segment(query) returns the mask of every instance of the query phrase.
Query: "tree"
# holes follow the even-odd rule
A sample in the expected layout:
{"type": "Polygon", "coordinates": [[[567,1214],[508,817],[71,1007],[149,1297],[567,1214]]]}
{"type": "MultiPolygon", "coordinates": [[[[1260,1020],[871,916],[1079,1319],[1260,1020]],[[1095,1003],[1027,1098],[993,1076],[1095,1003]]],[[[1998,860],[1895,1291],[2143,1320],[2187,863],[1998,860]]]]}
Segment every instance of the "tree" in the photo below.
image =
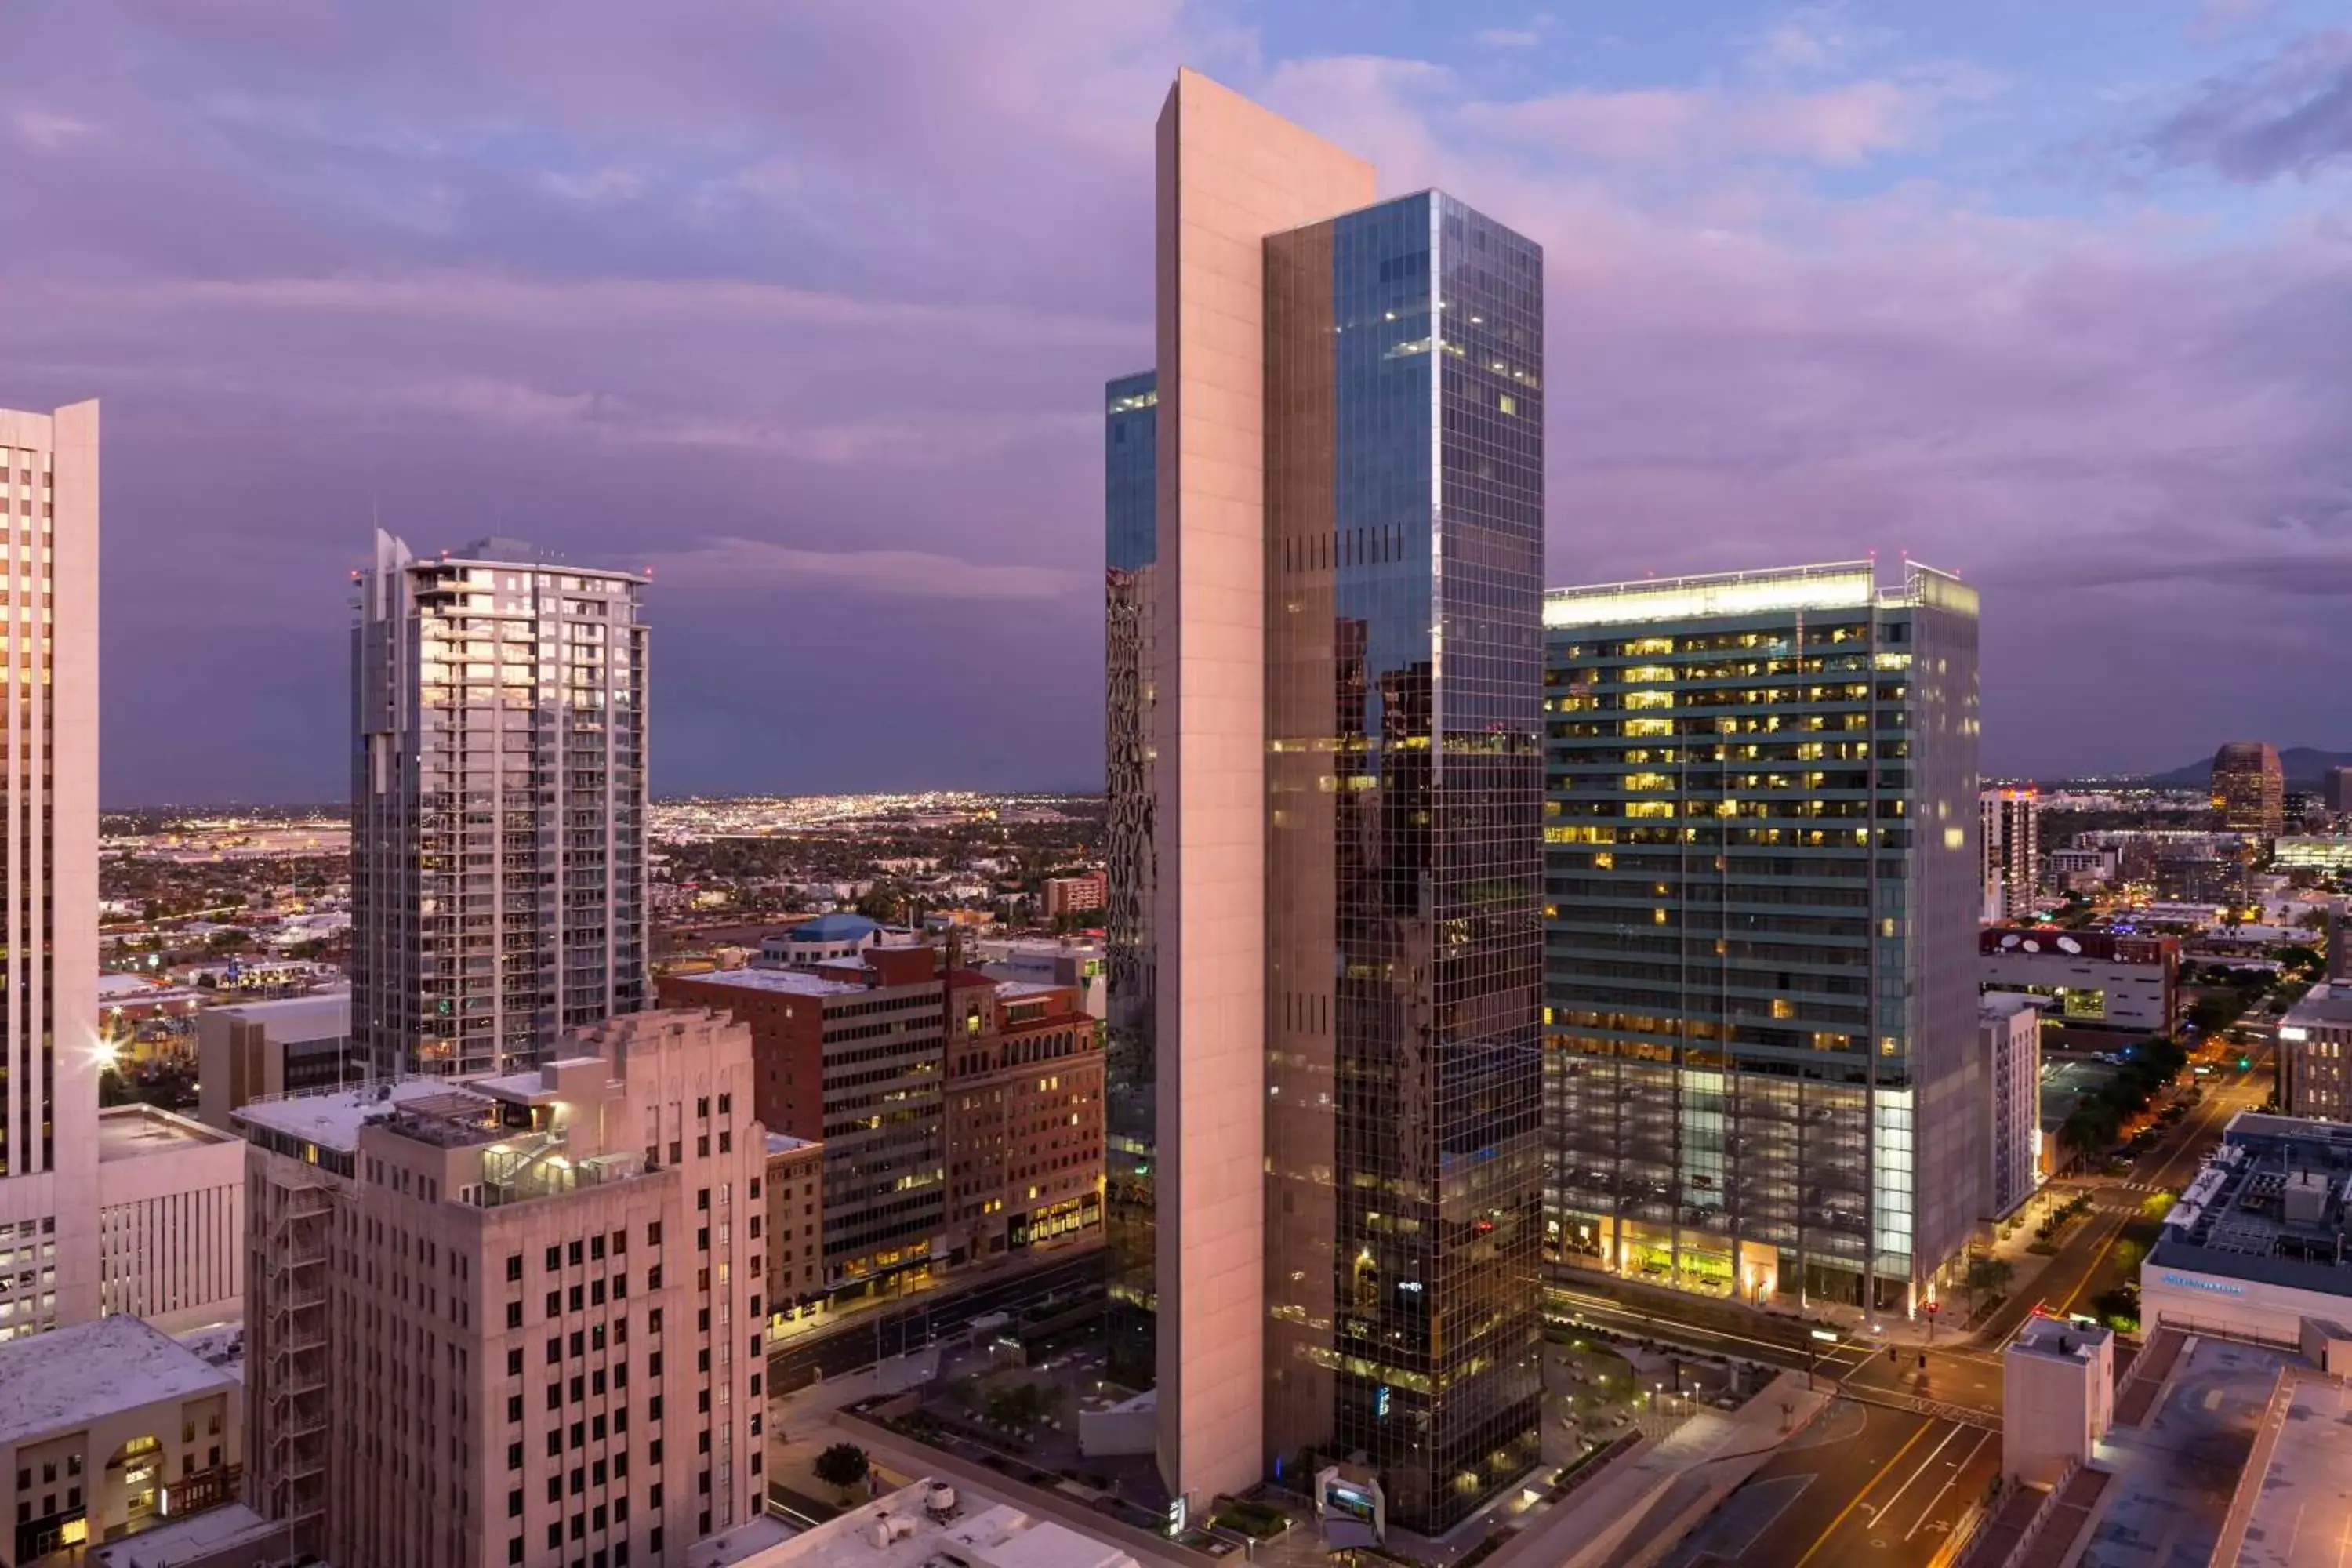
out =
{"type": "Polygon", "coordinates": [[[2014,1275],[2014,1266],[2006,1259],[1989,1256],[1975,1258],[1969,1264],[1965,1282],[1971,1294],[1980,1291],[1990,1294],[1999,1293],[2006,1289],[2014,1275]]]}
{"type": "Polygon", "coordinates": [[[867,1479],[871,1467],[867,1454],[853,1442],[835,1442],[822,1451],[814,1463],[813,1469],[817,1479],[836,1489],[840,1492],[845,1507],[850,1501],[853,1489],[867,1479]]]}

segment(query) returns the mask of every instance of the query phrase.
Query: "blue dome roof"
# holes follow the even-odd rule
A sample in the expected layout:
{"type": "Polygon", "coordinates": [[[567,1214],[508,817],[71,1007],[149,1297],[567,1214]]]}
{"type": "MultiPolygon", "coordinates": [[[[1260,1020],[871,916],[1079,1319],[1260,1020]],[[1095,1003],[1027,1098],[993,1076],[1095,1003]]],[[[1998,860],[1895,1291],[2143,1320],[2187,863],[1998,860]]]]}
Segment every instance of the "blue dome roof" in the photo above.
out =
{"type": "Polygon", "coordinates": [[[821,916],[792,930],[790,939],[801,942],[839,942],[863,939],[881,930],[878,922],[861,915],[850,912],[835,912],[821,916]]]}

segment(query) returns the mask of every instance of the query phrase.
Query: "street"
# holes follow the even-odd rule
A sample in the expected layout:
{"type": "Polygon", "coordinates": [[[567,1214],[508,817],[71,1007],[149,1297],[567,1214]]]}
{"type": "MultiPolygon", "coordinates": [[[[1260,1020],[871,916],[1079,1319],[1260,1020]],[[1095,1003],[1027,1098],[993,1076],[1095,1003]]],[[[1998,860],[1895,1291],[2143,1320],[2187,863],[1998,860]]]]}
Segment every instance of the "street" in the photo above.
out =
{"type": "Polygon", "coordinates": [[[1682,1568],[1732,1562],[1784,1568],[1927,1562],[1946,1535],[1987,1495],[2000,1470],[2000,1349],[2034,1310],[2065,1313],[2136,1274],[2116,1251],[2126,1237],[2144,1249],[2161,1224],[2158,1194],[2176,1194],[2190,1180],[2231,1114],[2259,1108],[2273,1085],[2266,1048],[2249,1050],[2250,1065],[2204,1079],[2204,1099],[2121,1174],[2086,1178],[2056,1188],[2091,1193],[2093,1209],[2071,1227],[2049,1262],[1972,1331],[1954,1330],[1922,1341],[1908,1328],[1899,1343],[1842,1331],[1832,1343],[1802,1320],[1601,1276],[1553,1294],[1554,1311],[1598,1328],[1801,1370],[1837,1383],[1843,1396],[1709,1516],[1666,1561],[1682,1568]]]}
{"type": "Polygon", "coordinates": [[[800,1388],[820,1377],[834,1377],[925,1346],[960,1332],[975,1318],[1001,1311],[1014,1315],[1048,1301],[1074,1303],[1103,1292],[1105,1261],[1099,1247],[1090,1247],[968,1282],[961,1281],[913,1296],[902,1306],[877,1306],[848,1316],[840,1325],[777,1346],[769,1352],[770,1385],[778,1396],[800,1388]]]}

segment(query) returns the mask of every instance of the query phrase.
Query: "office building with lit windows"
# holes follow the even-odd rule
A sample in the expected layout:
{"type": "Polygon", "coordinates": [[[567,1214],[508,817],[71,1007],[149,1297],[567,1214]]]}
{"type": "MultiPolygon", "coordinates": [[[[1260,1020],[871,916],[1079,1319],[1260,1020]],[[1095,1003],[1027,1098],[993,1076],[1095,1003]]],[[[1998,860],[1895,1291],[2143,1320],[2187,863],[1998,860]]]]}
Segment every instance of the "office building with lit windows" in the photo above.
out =
{"type": "Polygon", "coordinates": [[[1901,1311],[1920,1307],[1981,1211],[1983,1120],[1974,934],[1979,907],[1977,594],[1951,576],[1914,563],[1884,585],[1869,562],[1569,589],[1547,596],[1547,1114],[1552,1143],[1546,1246],[1566,1279],[1585,1267],[1703,1292],[1901,1311]]]}
{"type": "Polygon", "coordinates": [[[0,723],[7,766],[0,788],[0,820],[7,842],[6,912],[0,932],[0,993],[7,1001],[0,1036],[0,1341],[96,1317],[100,1309],[98,974],[99,405],[88,401],[45,414],[0,410],[0,676],[9,695],[0,723]]]}
{"type": "Polygon", "coordinates": [[[2284,830],[2284,784],[2282,762],[2274,746],[2266,742],[2235,742],[2218,747],[2211,766],[2210,799],[2222,828],[2275,838],[2284,830]]]}
{"type": "Polygon", "coordinates": [[[1979,795],[1981,851],[1983,856],[1984,918],[1990,921],[2003,921],[2026,916],[2042,889],[2041,854],[2039,832],[2040,801],[2036,792],[2029,788],[1991,788],[1979,795]]]}
{"type": "Polygon", "coordinates": [[[491,539],[441,556],[416,558],[403,542],[378,531],[373,565],[358,573],[352,664],[351,1022],[356,1059],[376,1076],[459,1075],[528,1066],[565,1032],[646,1005],[646,906],[645,887],[646,630],[638,618],[645,577],[565,564],[518,541],[491,539]]]}
{"type": "Polygon", "coordinates": [[[1532,242],[1434,191],[1377,203],[1370,166],[1188,70],[1161,112],[1151,711],[1154,846],[1158,1438],[1162,1479],[1195,1507],[1271,1475],[1299,1482],[1312,1456],[1360,1453],[1379,1476],[1388,1521],[1433,1533],[1453,1527],[1538,1460],[1539,1390],[1542,372],[1542,255],[1532,242]]]}
{"type": "Polygon", "coordinates": [[[1107,849],[1105,1063],[1108,1087],[1105,1206],[1108,1282],[1108,1359],[1113,1375],[1131,1384],[1150,1385],[1156,1377],[1154,1311],[1156,1094],[1153,1045],[1156,1005],[1152,918],[1156,887],[1153,625],[1157,580],[1155,527],[1157,377],[1145,372],[1112,380],[1106,389],[1105,465],[1106,582],[1105,593],[1107,849]]]}

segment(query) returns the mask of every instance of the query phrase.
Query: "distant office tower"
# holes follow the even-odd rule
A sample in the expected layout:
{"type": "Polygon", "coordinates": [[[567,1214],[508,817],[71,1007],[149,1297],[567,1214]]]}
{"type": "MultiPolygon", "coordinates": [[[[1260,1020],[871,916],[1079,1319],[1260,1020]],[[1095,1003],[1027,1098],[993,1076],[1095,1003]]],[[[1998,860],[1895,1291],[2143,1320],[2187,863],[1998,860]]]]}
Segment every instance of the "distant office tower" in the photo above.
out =
{"type": "Polygon", "coordinates": [[[451,555],[416,559],[403,542],[378,531],[373,565],[361,574],[353,645],[352,1029],[355,1052],[378,1076],[466,1074],[531,1064],[562,1032],[645,1005],[646,931],[645,881],[646,630],[638,618],[643,576],[565,565],[517,541],[487,539],[451,555]]]}
{"type": "Polygon", "coordinates": [[[1370,167],[1191,72],[1181,73],[1160,118],[1154,695],[1159,1440],[1162,1476],[1195,1505],[1319,1455],[1363,1454],[1381,1479],[1389,1521],[1432,1533],[1452,1527],[1538,1457],[1540,581],[1543,518],[1541,254],[1532,243],[1434,192],[1374,205],[1370,167]]]}
{"type": "Polygon", "coordinates": [[[86,401],[47,415],[0,410],[0,579],[10,608],[0,626],[0,675],[10,695],[0,725],[8,764],[0,786],[7,911],[0,930],[0,992],[8,1001],[0,1037],[0,1340],[92,1318],[100,1311],[98,1081],[98,782],[99,405],[86,401]]]}
{"type": "Polygon", "coordinates": [[[394,1563],[681,1564],[691,1542],[747,1520],[762,1508],[764,1131],[752,1114],[751,1033],[730,1018],[698,1010],[640,1013],[580,1032],[531,1070],[250,1103],[232,1113],[245,1137],[249,1193],[246,1485],[254,1506],[289,1527],[289,1545],[354,1568],[394,1563]]]}
{"type": "Polygon", "coordinates": [[[1950,576],[1914,564],[1889,587],[1860,563],[1577,588],[1550,595],[1546,606],[1549,694],[1548,1090],[1558,1153],[1550,1192],[1559,1257],[1693,1290],[1903,1310],[1917,1305],[1978,1218],[1985,1084],[1976,1047],[1977,971],[1977,594],[1950,576]]]}
{"type": "Polygon", "coordinates": [[[1146,372],[1111,381],[1106,390],[1106,761],[1108,889],[1105,912],[1107,1125],[1106,1157],[1108,1358],[1114,1377],[1147,1387],[1156,1380],[1154,1170],[1157,1135],[1154,1052],[1156,953],[1151,925],[1156,889],[1155,679],[1157,390],[1155,374],[1146,372]]]}
{"type": "Polygon", "coordinates": [[[2041,891],[2038,796],[2032,789],[1997,788],[1981,791],[1979,797],[1984,884],[1989,915],[2000,920],[2018,919],[2027,913],[2041,891]]]}
{"type": "Polygon", "coordinates": [[[2216,751],[2212,765],[2211,801],[2224,828],[2277,837],[2284,829],[2284,784],[2282,765],[2275,747],[2264,742],[2240,742],[2225,743],[2216,751]]]}
{"type": "Polygon", "coordinates": [[[2327,810],[2339,815],[2352,811],[2352,767],[2336,766],[2326,769],[2323,774],[2322,800],[2327,810]]]}

